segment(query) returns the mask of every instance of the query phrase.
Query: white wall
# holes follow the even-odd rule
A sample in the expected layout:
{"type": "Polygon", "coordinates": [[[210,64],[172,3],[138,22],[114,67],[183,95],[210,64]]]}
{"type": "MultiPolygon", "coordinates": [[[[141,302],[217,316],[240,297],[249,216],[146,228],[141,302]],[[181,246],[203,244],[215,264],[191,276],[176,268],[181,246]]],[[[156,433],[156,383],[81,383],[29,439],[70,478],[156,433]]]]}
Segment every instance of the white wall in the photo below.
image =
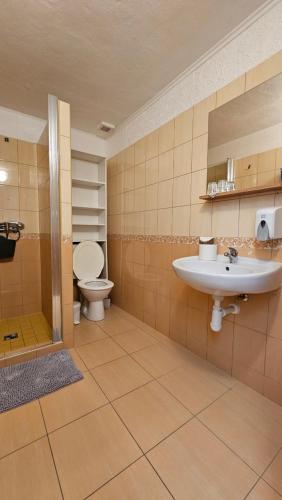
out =
{"type": "MultiPolygon", "coordinates": [[[[31,142],[37,143],[39,140],[43,132],[47,122],[43,119],[30,115],[24,114],[15,110],[3,107],[0,107],[0,135],[11,137],[31,142]]],[[[72,128],[71,133],[72,148],[86,153],[93,154],[104,157],[106,156],[106,141],[103,139],[94,135],[81,130],[72,128]]]]}
{"type": "Polygon", "coordinates": [[[232,81],[239,76],[265,60],[282,48],[282,0],[275,0],[266,3],[264,7],[258,10],[256,14],[247,20],[213,48],[152,99],[120,125],[112,137],[108,139],[107,144],[108,156],[110,157],[147,134],[159,127],[182,112],[232,81]]]}

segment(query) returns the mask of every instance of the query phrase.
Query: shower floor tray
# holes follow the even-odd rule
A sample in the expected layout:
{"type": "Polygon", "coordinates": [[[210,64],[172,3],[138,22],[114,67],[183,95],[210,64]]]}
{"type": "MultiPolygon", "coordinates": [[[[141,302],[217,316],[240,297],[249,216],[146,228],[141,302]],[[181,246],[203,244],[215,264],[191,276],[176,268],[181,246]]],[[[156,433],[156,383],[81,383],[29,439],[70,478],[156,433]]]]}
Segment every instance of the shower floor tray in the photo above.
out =
{"type": "Polygon", "coordinates": [[[19,350],[25,347],[33,347],[52,342],[52,334],[51,329],[43,313],[40,312],[27,315],[24,315],[0,320],[0,354],[15,350],[19,350]],[[13,335],[16,338],[6,338],[13,335]]]}

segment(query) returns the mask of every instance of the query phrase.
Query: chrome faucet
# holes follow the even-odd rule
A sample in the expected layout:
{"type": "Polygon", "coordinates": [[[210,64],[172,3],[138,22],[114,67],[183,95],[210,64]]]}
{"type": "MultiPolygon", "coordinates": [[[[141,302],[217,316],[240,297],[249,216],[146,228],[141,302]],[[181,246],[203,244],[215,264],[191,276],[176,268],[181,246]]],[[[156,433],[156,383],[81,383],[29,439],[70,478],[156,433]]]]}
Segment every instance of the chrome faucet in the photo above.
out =
{"type": "Polygon", "coordinates": [[[229,258],[229,262],[232,264],[236,263],[238,258],[238,253],[237,249],[236,249],[232,247],[228,247],[229,249],[229,251],[224,253],[224,256],[229,258]]]}

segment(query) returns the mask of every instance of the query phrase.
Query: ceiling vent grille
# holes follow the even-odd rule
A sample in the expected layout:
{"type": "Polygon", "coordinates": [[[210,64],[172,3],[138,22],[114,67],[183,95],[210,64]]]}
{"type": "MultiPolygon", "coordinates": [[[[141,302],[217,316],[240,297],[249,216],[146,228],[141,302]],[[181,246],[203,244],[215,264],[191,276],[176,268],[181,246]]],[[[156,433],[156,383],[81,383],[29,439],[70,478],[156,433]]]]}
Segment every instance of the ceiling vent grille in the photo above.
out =
{"type": "Polygon", "coordinates": [[[105,122],[101,122],[96,128],[102,132],[107,133],[112,132],[115,128],[116,127],[112,124],[105,122]]]}

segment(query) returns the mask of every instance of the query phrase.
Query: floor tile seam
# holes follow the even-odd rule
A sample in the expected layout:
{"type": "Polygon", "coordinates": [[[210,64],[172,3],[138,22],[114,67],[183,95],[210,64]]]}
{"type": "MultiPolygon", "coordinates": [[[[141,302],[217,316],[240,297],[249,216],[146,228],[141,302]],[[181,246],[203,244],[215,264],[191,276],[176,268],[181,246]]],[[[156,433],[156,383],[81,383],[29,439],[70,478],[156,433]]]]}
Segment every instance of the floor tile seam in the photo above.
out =
{"type": "Polygon", "coordinates": [[[6,454],[0,457],[0,461],[16,453],[32,444],[36,443],[36,442],[41,440],[46,437],[47,437],[47,432],[44,432],[46,433],[37,438],[32,440],[25,444],[6,454]]]}
{"type": "Polygon", "coordinates": [[[154,466],[150,461],[146,454],[145,457],[145,458],[154,471],[158,477],[159,479],[165,487],[168,492],[171,496],[173,500],[176,500],[176,498],[169,489],[165,482],[162,478],[161,476],[154,466]]]}
{"type": "Polygon", "coordinates": [[[282,496],[281,492],[280,492],[272,485],[265,480],[266,479],[261,476],[260,479],[261,480],[274,491],[282,498],[282,496]]]}
{"type": "MultiPolygon", "coordinates": [[[[122,419],[117,411],[114,406],[113,406],[111,401],[109,401],[109,404],[114,412],[117,416],[120,421],[126,429],[134,441],[138,448],[141,452],[142,456],[144,456],[144,453],[140,446],[130,431],[127,426],[122,419]]],[[[100,389],[107,399],[108,399],[103,389],[97,380],[96,382],[100,389]]]]}
{"type": "MultiPolygon", "coordinates": [[[[120,355],[120,356],[100,364],[93,367],[87,367],[87,371],[90,372],[90,371],[95,369],[106,365],[116,360],[121,359],[128,356],[128,355],[125,351],[124,354],[120,355]]],[[[84,364],[86,363],[82,360],[84,363],[84,364]]]]}
{"type": "Polygon", "coordinates": [[[50,441],[48,432],[47,431],[47,427],[44,415],[41,404],[40,399],[38,399],[39,404],[41,413],[46,431],[47,435],[48,444],[52,459],[55,471],[61,494],[62,499],[64,500],[64,496],[62,487],[55,459],[50,441]]]}
{"type": "MultiPolygon", "coordinates": [[[[277,452],[276,452],[274,456],[261,475],[261,476],[264,480],[266,482],[269,484],[265,478],[263,478],[264,475],[268,470],[274,462],[282,450],[282,446],[280,446],[277,452]]],[[[271,485],[270,486],[274,489],[271,485]]],[[[279,493],[280,495],[282,494],[280,493],[279,493]]]]}
{"type": "Polygon", "coordinates": [[[244,497],[243,500],[247,500],[250,494],[255,488],[258,484],[261,479],[259,475],[258,477],[250,489],[244,497]]]}
{"type": "MultiPolygon", "coordinates": [[[[157,330],[156,331],[162,335],[163,335],[164,339],[163,340],[157,339],[152,335],[154,334],[149,333],[144,329],[143,331],[141,326],[140,325],[140,329],[155,340],[157,344],[163,346],[168,347],[170,346],[166,346],[167,339],[174,340],[169,337],[168,337],[157,330]]],[[[230,376],[235,379],[235,385],[231,387],[222,381],[217,381],[221,384],[229,389],[231,389],[240,382],[234,377],[232,377],[232,373],[230,376]]],[[[194,354],[190,349],[186,348],[187,352],[191,352],[194,354]]],[[[207,363],[211,363],[205,357],[204,362],[205,360],[207,363]]],[[[180,345],[175,341],[176,346],[180,345]]],[[[162,375],[159,376],[161,376],[166,375],[168,372],[167,372],[162,375]]],[[[169,371],[173,371],[178,368],[173,369],[169,371]]],[[[234,342],[234,335],[233,337],[233,344],[234,342]]],[[[233,351],[233,347],[232,345],[232,349],[233,351]]],[[[153,378],[157,378],[159,377],[155,377],[153,378]]],[[[145,348],[142,349],[146,349],[146,346],[145,348]]]]}
{"type": "Polygon", "coordinates": [[[194,417],[198,416],[200,413],[204,411],[211,406],[218,400],[230,391],[231,389],[226,388],[226,390],[213,401],[210,403],[205,407],[198,412],[194,413],[196,412],[193,411],[181,401],[178,397],[174,395],[172,391],[167,388],[167,387],[163,385],[161,381],[156,379],[157,382],[171,395],[180,403],[184,406],[184,408],[190,412],[193,416],[194,417]]]}
{"type": "Polygon", "coordinates": [[[102,340],[104,340],[108,338],[112,338],[111,337],[105,334],[105,337],[100,338],[91,340],[92,341],[88,341],[82,344],[76,344],[74,341],[74,348],[77,348],[85,346],[91,344],[98,342],[102,340]]]}
{"type": "Polygon", "coordinates": [[[189,423],[195,418],[192,414],[188,419],[187,419],[180,425],[175,429],[162,438],[155,444],[152,447],[145,451],[142,450],[145,456],[165,441],[182,428],[189,423]]]}
{"type": "Polygon", "coordinates": [[[92,491],[85,497],[84,496],[82,500],[86,500],[90,498],[92,495],[100,490],[108,484],[119,476],[137,462],[145,456],[143,455],[142,455],[130,463],[119,472],[106,481],[101,485],[97,488],[92,491]]]}
{"type": "Polygon", "coordinates": [[[256,476],[260,478],[261,477],[261,473],[258,472],[250,465],[235,451],[221,438],[211,429],[209,428],[207,424],[206,424],[197,417],[199,416],[196,416],[197,421],[203,425],[215,438],[219,441],[235,456],[251,470],[256,476]]]}
{"type": "Polygon", "coordinates": [[[80,420],[81,419],[90,415],[98,410],[99,410],[108,406],[110,402],[107,399],[107,402],[85,413],[84,413],[78,417],[60,426],[55,429],[48,431],[47,434],[49,436],[53,435],[53,434],[62,429],[80,420]]]}
{"type": "MultiPolygon", "coordinates": [[[[133,354],[135,354],[135,352],[133,353],[127,353],[127,357],[128,356],[136,363],[150,376],[154,379],[156,380],[156,376],[155,378],[145,367],[143,367],[141,363],[133,357],[133,354]]],[[[120,347],[120,345],[115,341],[114,341],[116,344],[117,345],[120,347]]],[[[140,349],[141,350],[137,352],[139,352],[147,348],[144,348],[140,349]]],[[[148,347],[150,347],[149,345],[148,347]]]]}
{"type": "MultiPolygon", "coordinates": [[[[113,399],[109,399],[108,397],[110,403],[114,403],[123,398],[123,397],[128,395],[148,385],[155,381],[152,379],[148,381],[140,385],[139,385],[133,389],[130,390],[120,396],[117,397],[113,399]]],[[[94,378],[96,382],[97,382],[95,378],[94,378]]]]}

